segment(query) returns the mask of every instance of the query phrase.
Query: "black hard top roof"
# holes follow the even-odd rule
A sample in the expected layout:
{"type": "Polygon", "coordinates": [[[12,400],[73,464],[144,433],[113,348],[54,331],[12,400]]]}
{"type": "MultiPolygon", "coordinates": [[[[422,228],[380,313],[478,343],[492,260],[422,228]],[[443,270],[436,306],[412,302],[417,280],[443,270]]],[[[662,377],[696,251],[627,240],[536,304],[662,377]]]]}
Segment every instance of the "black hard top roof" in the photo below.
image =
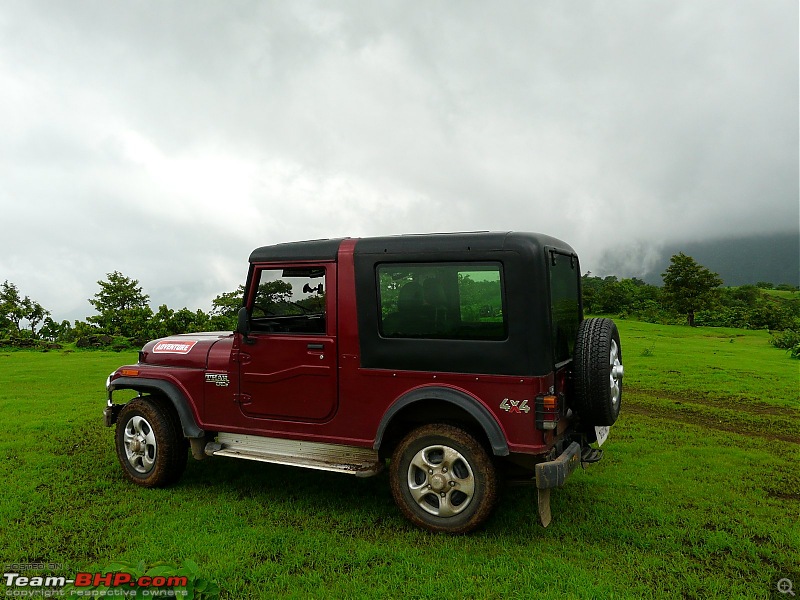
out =
{"type": "MultiPolygon", "coordinates": [[[[519,232],[468,232],[464,233],[438,233],[358,238],[355,249],[355,255],[380,254],[388,254],[392,255],[405,254],[483,252],[501,251],[536,252],[545,246],[557,249],[565,253],[575,254],[574,250],[565,242],[543,234],[519,232]]],[[[345,238],[337,238],[284,243],[261,247],[253,251],[249,259],[251,263],[291,260],[335,260],[341,243],[345,238]]]]}
{"type": "Polygon", "coordinates": [[[292,260],[335,260],[338,252],[339,247],[344,238],[325,239],[284,243],[261,247],[254,250],[250,256],[250,263],[292,260]]]}

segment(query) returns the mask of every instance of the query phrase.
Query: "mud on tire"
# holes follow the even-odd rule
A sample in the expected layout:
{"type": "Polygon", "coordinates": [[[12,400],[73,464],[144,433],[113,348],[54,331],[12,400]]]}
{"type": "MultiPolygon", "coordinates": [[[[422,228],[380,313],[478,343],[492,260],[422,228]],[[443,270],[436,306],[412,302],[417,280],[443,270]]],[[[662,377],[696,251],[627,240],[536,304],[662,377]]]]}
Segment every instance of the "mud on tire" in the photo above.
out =
{"type": "Polygon", "coordinates": [[[116,452],[126,478],[142,487],[164,487],[178,480],[185,469],[188,458],[188,442],[183,436],[180,422],[171,405],[151,397],[138,397],[126,404],[120,412],[117,422],[115,438],[116,452]]]}
{"type": "Polygon", "coordinates": [[[496,503],[498,482],[494,465],[487,451],[472,435],[457,427],[444,424],[430,424],[418,428],[409,433],[394,450],[390,466],[390,484],[394,500],[404,515],[413,523],[431,531],[458,534],[466,533],[481,525],[490,515],[496,503]]]}

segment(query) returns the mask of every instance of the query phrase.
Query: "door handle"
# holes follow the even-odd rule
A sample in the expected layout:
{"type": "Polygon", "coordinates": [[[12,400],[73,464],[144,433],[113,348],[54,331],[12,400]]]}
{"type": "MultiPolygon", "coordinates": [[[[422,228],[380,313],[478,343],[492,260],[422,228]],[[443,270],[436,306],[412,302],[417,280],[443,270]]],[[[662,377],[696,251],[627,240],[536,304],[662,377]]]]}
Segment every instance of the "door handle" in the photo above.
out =
{"type": "Polygon", "coordinates": [[[320,343],[310,343],[307,345],[307,349],[312,350],[324,350],[324,344],[320,343]]]}

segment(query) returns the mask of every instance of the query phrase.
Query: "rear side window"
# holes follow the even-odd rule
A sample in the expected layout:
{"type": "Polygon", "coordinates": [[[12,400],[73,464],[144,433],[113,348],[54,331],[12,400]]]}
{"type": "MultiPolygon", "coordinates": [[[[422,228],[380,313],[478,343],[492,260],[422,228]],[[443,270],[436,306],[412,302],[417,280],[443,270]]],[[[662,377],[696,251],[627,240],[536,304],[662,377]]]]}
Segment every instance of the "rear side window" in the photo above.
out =
{"type": "Polygon", "coordinates": [[[579,288],[579,272],[578,261],[576,257],[555,252],[551,252],[549,264],[550,276],[550,289],[551,301],[552,337],[555,363],[560,363],[572,357],[580,319],[579,288]]]}
{"type": "Polygon", "coordinates": [[[377,266],[377,278],[379,289],[379,327],[381,335],[388,338],[429,338],[467,340],[501,340],[507,337],[502,271],[500,263],[436,264],[385,264],[377,266]]]}

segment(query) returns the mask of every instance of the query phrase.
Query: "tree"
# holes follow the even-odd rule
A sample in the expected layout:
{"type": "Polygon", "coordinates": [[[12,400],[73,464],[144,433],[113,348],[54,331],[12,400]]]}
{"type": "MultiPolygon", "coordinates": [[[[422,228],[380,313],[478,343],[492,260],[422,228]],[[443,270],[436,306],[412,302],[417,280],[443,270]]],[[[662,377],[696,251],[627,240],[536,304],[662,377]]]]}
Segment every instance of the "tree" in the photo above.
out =
{"type": "Polygon", "coordinates": [[[719,275],[700,265],[691,257],[681,252],[671,257],[669,266],[662,275],[664,283],[662,298],[667,306],[686,316],[689,326],[695,326],[695,313],[699,310],[707,309],[713,302],[716,290],[721,286],[723,282],[719,275]]]}
{"type": "Polygon", "coordinates": [[[469,321],[494,320],[502,321],[502,294],[499,277],[482,281],[476,281],[468,273],[464,274],[459,273],[458,280],[462,319],[469,321]]]}
{"type": "Polygon", "coordinates": [[[232,330],[236,328],[238,311],[243,306],[244,286],[240,285],[237,290],[221,294],[214,298],[212,302],[212,308],[209,314],[208,327],[213,330],[232,330]]]}
{"type": "Polygon", "coordinates": [[[147,330],[149,322],[152,317],[152,311],[148,305],[149,296],[143,293],[138,281],[129,278],[117,271],[107,274],[107,281],[97,281],[101,289],[90,302],[100,315],[88,317],[87,321],[98,326],[107,334],[129,337],[147,337],[147,330]]]}
{"type": "Polygon", "coordinates": [[[661,309],[659,302],[661,291],[658,287],[649,284],[637,278],[619,279],[613,275],[602,278],[588,274],[582,276],[582,295],[584,311],[590,314],[616,314],[626,316],[632,316],[649,321],[658,320],[661,316],[661,309]]]}
{"type": "Polygon", "coordinates": [[[50,313],[40,304],[27,296],[23,298],[15,285],[6,280],[0,287],[0,332],[5,331],[12,337],[19,337],[22,333],[21,321],[26,320],[30,331],[30,337],[34,339],[38,338],[37,327],[50,313]]]}
{"type": "Polygon", "coordinates": [[[0,287],[0,320],[4,326],[3,329],[13,336],[19,335],[21,328],[20,324],[25,315],[25,309],[23,305],[23,300],[17,287],[6,280],[0,287]]]}
{"type": "Polygon", "coordinates": [[[41,328],[39,332],[40,337],[51,342],[61,342],[72,341],[72,326],[68,320],[63,320],[60,325],[54,321],[51,317],[47,316],[44,320],[41,328]]]}
{"type": "Polygon", "coordinates": [[[240,285],[235,291],[224,293],[217,296],[212,302],[212,308],[210,312],[210,317],[231,317],[235,319],[239,310],[243,306],[244,286],[240,285]]]}
{"type": "Polygon", "coordinates": [[[174,317],[174,311],[168,308],[167,305],[161,305],[152,317],[150,321],[149,332],[149,337],[158,338],[165,337],[177,332],[171,331],[172,321],[174,317]]]}
{"type": "Polygon", "coordinates": [[[254,304],[254,309],[258,309],[263,315],[286,314],[298,314],[306,311],[302,308],[298,308],[291,300],[292,296],[292,284],[281,279],[262,283],[258,287],[254,304]],[[288,305],[294,305],[296,310],[288,307],[288,305]]]}
{"type": "Polygon", "coordinates": [[[207,330],[209,322],[209,317],[201,309],[193,312],[187,308],[183,308],[177,311],[170,309],[165,305],[161,305],[150,321],[149,333],[149,337],[154,338],[158,338],[176,334],[188,333],[207,330]]]}
{"type": "Polygon", "coordinates": [[[37,339],[37,335],[36,326],[51,314],[50,312],[37,302],[32,300],[26,295],[22,302],[23,318],[27,319],[32,338],[37,339]]]}

